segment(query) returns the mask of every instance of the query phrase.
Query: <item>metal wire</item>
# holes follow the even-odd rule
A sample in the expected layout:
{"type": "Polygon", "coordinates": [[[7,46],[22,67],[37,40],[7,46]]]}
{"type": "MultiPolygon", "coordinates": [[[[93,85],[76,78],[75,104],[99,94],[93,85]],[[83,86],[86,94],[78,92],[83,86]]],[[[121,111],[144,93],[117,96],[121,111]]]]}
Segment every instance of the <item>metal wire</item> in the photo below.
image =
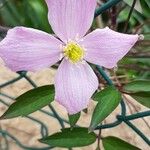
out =
{"type": "MultiPolygon", "coordinates": [[[[122,98],[120,105],[121,111],[120,115],[116,116],[116,120],[113,122],[108,124],[102,125],[97,126],[95,130],[98,130],[112,128],[117,126],[121,124],[121,123],[125,123],[127,125],[132,129],[149,145],[150,145],[150,141],[137,127],[133,125],[130,121],[144,117],[150,116],[150,111],[141,112],[134,114],[130,115],[126,115],[126,106],[123,99],[122,98]]],[[[5,141],[4,144],[5,149],[8,150],[10,149],[9,145],[9,141],[10,139],[14,141],[16,144],[17,145],[24,150],[48,150],[54,148],[50,146],[48,147],[39,148],[37,147],[30,147],[25,145],[21,143],[21,141],[7,131],[4,130],[0,128],[0,138],[1,136],[4,140],[5,141]]],[[[18,72],[18,77],[11,80],[0,85],[0,89],[1,89],[17,82],[18,81],[19,81],[22,79],[26,79],[30,85],[31,84],[33,87],[34,88],[38,87],[37,86],[34,82],[27,74],[28,73],[24,71],[22,72],[18,72]]],[[[46,111],[44,110],[40,110],[40,112],[44,114],[54,118],[57,119],[59,124],[60,124],[61,128],[63,128],[65,127],[65,123],[69,124],[68,120],[63,119],[57,112],[53,106],[51,105],[49,105],[51,112],[46,111]]],[[[48,135],[48,129],[46,125],[38,119],[35,118],[30,116],[25,117],[29,119],[40,126],[40,131],[41,137],[44,137],[48,135]]],[[[95,13],[95,17],[96,17],[106,10],[120,2],[122,0],[109,0],[109,1],[98,9],[97,9],[95,13]]],[[[106,81],[108,85],[113,85],[113,83],[106,73],[101,67],[97,66],[96,67],[98,71],[105,80],[106,81]]],[[[9,99],[14,101],[16,99],[5,93],[0,92],[0,96],[3,97],[5,97],[9,99]]],[[[4,105],[9,106],[8,102],[7,104],[3,99],[0,99],[0,103],[1,103],[4,105]]]]}
{"type": "MultiPolygon", "coordinates": [[[[113,122],[115,123],[105,125],[105,128],[115,127],[116,126],[123,122],[125,123],[135,131],[148,145],[150,145],[150,141],[148,137],[147,137],[135,126],[130,122],[128,121],[131,120],[132,120],[148,116],[150,116],[150,111],[147,111],[134,114],[130,115],[131,116],[126,116],[126,106],[122,98],[120,105],[121,103],[121,115],[117,116],[116,117],[117,121],[113,122]]],[[[101,67],[97,66],[97,69],[102,76],[107,82],[108,85],[113,85],[113,82],[112,81],[104,71],[101,67]]],[[[96,128],[97,129],[103,129],[103,126],[102,125],[96,128]]]]}

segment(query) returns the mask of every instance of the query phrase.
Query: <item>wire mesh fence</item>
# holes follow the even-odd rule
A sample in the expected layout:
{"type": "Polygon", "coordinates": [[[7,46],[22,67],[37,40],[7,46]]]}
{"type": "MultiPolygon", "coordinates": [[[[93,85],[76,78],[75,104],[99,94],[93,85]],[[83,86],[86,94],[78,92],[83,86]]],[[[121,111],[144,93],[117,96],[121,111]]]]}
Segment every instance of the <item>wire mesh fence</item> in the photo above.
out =
{"type": "MultiPolygon", "coordinates": [[[[98,126],[95,130],[99,130],[104,129],[111,128],[115,127],[119,125],[123,122],[131,128],[149,145],[150,145],[150,141],[148,137],[147,137],[132,123],[130,121],[135,119],[139,119],[143,117],[150,116],[150,111],[140,112],[130,115],[126,115],[126,106],[123,100],[122,100],[120,104],[121,106],[121,114],[116,116],[116,121],[115,121],[111,123],[98,126]]],[[[7,131],[0,129],[0,135],[5,141],[5,149],[9,149],[9,139],[12,139],[17,145],[23,149],[30,150],[39,150],[37,149],[43,150],[47,150],[53,148],[51,147],[42,147],[44,148],[28,147],[28,146],[21,143],[15,136],[16,135],[12,135],[7,131]]],[[[37,86],[30,78],[27,74],[26,72],[19,72],[18,75],[18,77],[11,80],[7,82],[0,85],[0,89],[1,89],[20,80],[24,79],[28,80],[26,81],[34,87],[32,88],[36,88],[37,86]]],[[[53,106],[49,105],[49,107],[51,110],[51,112],[46,111],[44,110],[40,110],[40,112],[51,117],[53,117],[57,119],[62,129],[63,128],[65,127],[64,123],[69,123],[68,121],[60,117],[59,115],[53,106]]],[[[40,126],[40,131],[41,137],[48,136],[48,129],[46,125],[38,119],[35,118],[30,116],[28,116],[25,118],[32,120],[32,121],[40,126]]],[[[103,69],[98,66],[97,65],[97,69],[98,69],[100,73],[107,82],[110,85],[114,84],[112,82],[103,69]]],[[[7,94],[0,92],[1,97],[6,97],[12,100],[13,101],[16,99],[7,94]]],[[[0,99],[0,102],[4,105],[9,106],[8,102],[7,104],[3,99],[0,99]]]]}
{"type": "MultiPolygon", "coordinates": [[[[139,119],[145,117],[150,116],[150,111],[138,112],[134,114],[128,115],[127,115],[126,111],[126,107],[127,107],[123,99],[122,99],[120,104],[121,114],[116,116],[116,120],[114,122],[107,124],[102,124],[98,126],[97,126],[95,130],[102,130],[104,129],[113,128],[120,125],[121,123],[125,123],[128,126],[139,136],[144,140],[147,145],[150,145],[150,139],[138,128],[131,122],[132,120],[139,119]]],[[[1,92],[2,89],[15,83],[23,79],[25,79],[33,88],[37,88],[38,87],[34,81],[28,76],[27,72],[23,71],[22,72],[18,72],[18,77],[15,78],[7,82],[1,84],[0,87],[0,94],[1,98],[0,101],[1,105],[5,105],[5,106],[9,107],[9,103],[8,103],[3,99],[7,98],[13,101],[15,101],[15,97],[12,97],[11,95],[1,92]]],[[[7,131],[0,128],[0,138],[4,138],[2,139],[4,140],[2,148],[6,150],[7,150],[11,149],[9,140],[11,139],[17,145],[21,148],[27,150],[48,150],[54,148],[50,146],[40,148],[36,147],[31,147],[24,144],[14,135],[13,135],[7,131]]],[[[60,116],[52,105],[47,106],[49,107],[51,111],[44,110],[40,110],[40,112],[44,114],[54,118],[57,119],[58,123],[60,124],[61,128],[65,128],[65,124],[69,124],[69,121],[65,119],[60,116]]],[[[41,137],[45,137],[49,135],[48,129],[45,123],[34,117],[28,116],[26,118],[31,120],[32,121],[40,127],[40,133],[41,137]]],[[[105,71],[101,67],[97,66],[97,69],[99,73],[104,79],[107,83],[109,85],[113,85],[113,81],[109,78],[105,71]]],[[[120,0],[119,0],[114,1],[116,2],[112,1],[106,5],[97,10],[95,14],[95,18],[97,16],[105,10],[120,2],[120,0]]]]}

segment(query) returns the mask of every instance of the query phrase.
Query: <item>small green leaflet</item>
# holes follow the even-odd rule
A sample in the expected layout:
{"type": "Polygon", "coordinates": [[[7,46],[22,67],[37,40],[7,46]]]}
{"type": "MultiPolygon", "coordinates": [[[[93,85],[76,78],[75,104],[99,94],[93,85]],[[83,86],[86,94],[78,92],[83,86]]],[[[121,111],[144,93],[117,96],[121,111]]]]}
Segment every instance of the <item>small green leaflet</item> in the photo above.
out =
{"type": "Polygon", "coordinates": [[[111,86],[107,88],[106,88],[98,93],[93,97],[97,98],[95,99],[98,100],[98,104],[97,104],[92,116],[91,122],[90,124],[89,131],[93,131],[96,127],[99,124],[110,114],[111,114],[112,110],[113,112],[116,107],[117,107],[120,102],[121,98],[121,93],[116,89],[114,88],[116,87],[111,86]]]}
{"type": "Polygon", "coordinates": [[[123,88],[124,91],[132,93],[141,92],[150,92],[150,80],[137,80],[132,82],[131,82],[125,85],[123,88]]]}
{"type": "Polygon", "coordinates": [[[23,94],[17,98],[16,97],[16,102],[13,103],[8,109],[0,118],[1,119],[7,119],[16,117],[21,116],[26,116],[38,110],[51,103],[54,99],[54,86],[52,85],[48,85],[40,87],[31,90],[23,94]]]}
{"type": "Polygon", "coordinates": [[[129,95],[132,96],[136,101],[145,106],[149,108],[150,108],[150,92],[136,92],[138,93],[133,93],[129,95]]]}
{"type": "Polygon", "coordinates": [[[115,150],[142,150],[130,144],[125,141],[123,141],[123,140],[116,137],[110,136],[103,138],[102,139],[103,146],[105,150],[114,150],[115,147],[115,150]]]}
{"type": "Polygon", "coordinates": [[[79,120],[81,113],[79,113],[72,115],[68,115],[69,117],[69,122],[72,128],[73,127],[74,127],[78,120],[79,120]]]}
{"type": "Polygon", "coordinates": [[[129,95],[133,97],[136,101],[145,106],[149,108],[150,108],[150,80],[136,80],[138,81],[134,81],[127,84],[123,87],[123,90],[128,93],[129,93],[129,95]]]}
{"type": "Polygon", "coordinates": [[[80,147],[89,145],[95,142],[96,140],[96,134],[94,132],[90,133],[88,133],[88,129],[86,128],[64,128],[66,129],[62,129],[61,132],[56,133],[48,137],[46,137],[44,138],[39,140],[40,142],[50,145],[50,146],[59,147],[71,148],[74,147],[80,147]]]}

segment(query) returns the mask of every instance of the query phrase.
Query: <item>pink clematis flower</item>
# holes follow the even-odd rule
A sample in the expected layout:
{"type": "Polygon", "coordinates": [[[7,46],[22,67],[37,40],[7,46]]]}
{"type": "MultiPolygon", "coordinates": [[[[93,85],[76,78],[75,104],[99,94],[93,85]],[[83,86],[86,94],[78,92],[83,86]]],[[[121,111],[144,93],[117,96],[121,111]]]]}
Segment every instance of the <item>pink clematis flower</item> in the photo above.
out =
{"type": "Polygon", "coordinates": [[[61,40],[58,39],[51,35],[38,30],[29,28],[21,27],[16,27],[8,31],[8,33],[5,39],[1,41],[0,46],[0,57],[4,60],[6,64],[11,70],[16,71],[26,70],[29,71],[33,71],[50,66],[63,59],[58,69],[57,73],[55,77],[55,97],[58,102],[66,108],[69,114],[74,114],[86,108],[92,95],[98,87],[98,80],[95,74],[92,69],[87,62],[93,63],[108,68],[113,68],[117,63],[132,47],[138,39],[138,35],[130,35],[118,33],[112,30],[107,27],[103,29],[97,29],[89,34],[85,35],[92,23],[94,17],[94,13],[96,6],[96,0],[46,0],[47,5],[49,10],[48,17],[53,30],[55,33],[61,40]]]}

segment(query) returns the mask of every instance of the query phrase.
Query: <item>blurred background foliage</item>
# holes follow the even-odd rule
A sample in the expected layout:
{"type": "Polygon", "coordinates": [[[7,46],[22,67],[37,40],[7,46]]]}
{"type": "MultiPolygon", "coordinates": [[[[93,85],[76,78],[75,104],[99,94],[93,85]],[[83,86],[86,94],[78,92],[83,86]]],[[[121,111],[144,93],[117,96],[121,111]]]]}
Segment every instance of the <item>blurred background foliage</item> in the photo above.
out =
{"type": "MultiPolygon", "coordinates": [[[[96,18],[93,24],[93,29],[99,27],[103,27],[108,26],[115,30],[123,33],[142,34],[146,37],[144,40],[137,43],[135,47],[130,52],[119,64],[116,73],[122,83],[122,84],[134,79],[146,79],[150,78],[150,0],[136,0],[136,2],[133,11],[132,10],[133,4],[135,0],[122,0],[119,4],[106,11],[96,18]]],[[[52,34],[52,30],[48,22],[47,15],[47,7],[44,0],[0,0],[0,24],[1,26],[10,28],[16,26],[23,26],[30,27],[42,30],[52,34]]],[[[98,0],[98,5],[101,5],[108,0],[98,0]]],[[[1,30],[0,35],[2,36],[1,30]]],[[[114,72],[111,73],[114,74],[114,72]]]]}

